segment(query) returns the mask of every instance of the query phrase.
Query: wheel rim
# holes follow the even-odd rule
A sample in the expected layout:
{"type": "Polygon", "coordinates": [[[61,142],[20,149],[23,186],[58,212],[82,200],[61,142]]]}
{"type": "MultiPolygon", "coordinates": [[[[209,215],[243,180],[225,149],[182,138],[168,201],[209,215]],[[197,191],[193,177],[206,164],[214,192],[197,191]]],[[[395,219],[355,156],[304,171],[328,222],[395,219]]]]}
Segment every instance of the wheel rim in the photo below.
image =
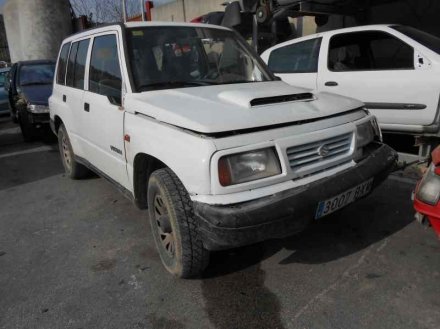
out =
{"type": "Polygon", "coordinates": [[[174,259],[175,253],[175,240],[171,223],[168,210],[164,202],[161,194],[156,194],[154,200],[154,211],[155,221],[159,236],[160,242],[162,246],[170,257],[174,259]]]}
{"type": "Polygon", "coordinates": [[[65,135],[62,136],[62,141],[61,145],[62,149],[61,150],[63,158],[66,168],[70,173],[71,169],[71,157],[70,150],[69,148],[67,139],[65,135]]]}

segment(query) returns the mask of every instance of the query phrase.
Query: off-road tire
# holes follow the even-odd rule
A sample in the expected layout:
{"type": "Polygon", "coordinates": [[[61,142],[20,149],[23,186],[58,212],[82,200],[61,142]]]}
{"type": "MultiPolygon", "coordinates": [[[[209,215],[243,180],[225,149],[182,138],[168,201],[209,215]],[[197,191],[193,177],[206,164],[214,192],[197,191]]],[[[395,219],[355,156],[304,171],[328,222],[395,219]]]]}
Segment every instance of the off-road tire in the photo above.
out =
{"type": "Polygon", "coordinates": [[[154,171],[149,180],[147,195],[149,216],[155,242],[163,264],[168,271],[177,277],[182,278],[189,278],[199,276],[207,266],[209,262],[209,251],[204,248],[202,240],[199,233],[193,209],[192,202],[184,186],[177,176],[169,168],[165,168],[154,171]],[[158,223],[158,218],[168,218],[171,231],[170,235],[174,238],[174,255],[164,246],[163,230],[158,223]],[[162,200],[163,207],[162,210],[168,213],[164,216],[159,216],[155,204],[159,195],[162,200]]]}
{"type": "Polygon", "coordinates": [[[75,160],[75,156],[65,127],[62,123],[58,131],[58,142],[61,159],[63,166],[65,170],[65,174],[72,179],[79,179],[87,177],[90,173],[88,169],[84,166],[76,161],[75,160]]]}

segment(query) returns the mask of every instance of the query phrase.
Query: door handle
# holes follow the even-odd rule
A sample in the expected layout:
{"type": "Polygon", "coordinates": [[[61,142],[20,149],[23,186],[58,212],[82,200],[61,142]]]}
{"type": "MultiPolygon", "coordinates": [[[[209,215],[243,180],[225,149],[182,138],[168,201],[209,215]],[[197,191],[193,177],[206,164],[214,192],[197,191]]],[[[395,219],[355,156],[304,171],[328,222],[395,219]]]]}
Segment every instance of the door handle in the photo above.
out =
{"type": "Polygon", "coordinates": [[[90,112],[90,104],[88,103],[84,103],[84,111],[89,112],[90,112]]]}
{"type": "Polygon", "coordinates": [[[329,81],[325,83],[325,86],[334,87],[334,86],[338,86],[338,83],[334,81],[329,81]]]}
{"type": "Polygon", "coordinates": [[[67,99],[66,95],[63,95],[63,102],[66,102],[67,100],[67,99]]]}

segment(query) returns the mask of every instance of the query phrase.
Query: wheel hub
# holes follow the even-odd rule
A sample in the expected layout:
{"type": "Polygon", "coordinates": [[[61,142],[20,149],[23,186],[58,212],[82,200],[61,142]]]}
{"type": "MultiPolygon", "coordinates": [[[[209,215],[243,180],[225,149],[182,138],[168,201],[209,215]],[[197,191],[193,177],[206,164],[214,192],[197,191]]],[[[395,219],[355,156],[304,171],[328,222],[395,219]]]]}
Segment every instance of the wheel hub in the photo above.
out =
{"type": "Polygon", "coordinates": [[[162,245],[170,257],[174,258],[175,254],[175,240],[170,219],[168,210],[165,204],[161,195],[157,194],[154,199],[154,211],[156,227],[157,227],[160,239],[162,245]]]}

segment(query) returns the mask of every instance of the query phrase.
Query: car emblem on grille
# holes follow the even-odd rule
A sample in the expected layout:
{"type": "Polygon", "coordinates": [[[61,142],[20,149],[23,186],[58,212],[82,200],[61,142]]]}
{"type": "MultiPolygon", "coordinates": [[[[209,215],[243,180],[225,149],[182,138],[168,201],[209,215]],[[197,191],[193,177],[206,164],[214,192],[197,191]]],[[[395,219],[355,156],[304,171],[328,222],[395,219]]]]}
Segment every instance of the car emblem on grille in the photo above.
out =
{"type": "Polygon", "coordinates": [[[323,158],[328,156],[330,152],[330,147],[327,145],[323,145],[319,147],[318,150],[317,149],[319,155],[323,158]]]}

